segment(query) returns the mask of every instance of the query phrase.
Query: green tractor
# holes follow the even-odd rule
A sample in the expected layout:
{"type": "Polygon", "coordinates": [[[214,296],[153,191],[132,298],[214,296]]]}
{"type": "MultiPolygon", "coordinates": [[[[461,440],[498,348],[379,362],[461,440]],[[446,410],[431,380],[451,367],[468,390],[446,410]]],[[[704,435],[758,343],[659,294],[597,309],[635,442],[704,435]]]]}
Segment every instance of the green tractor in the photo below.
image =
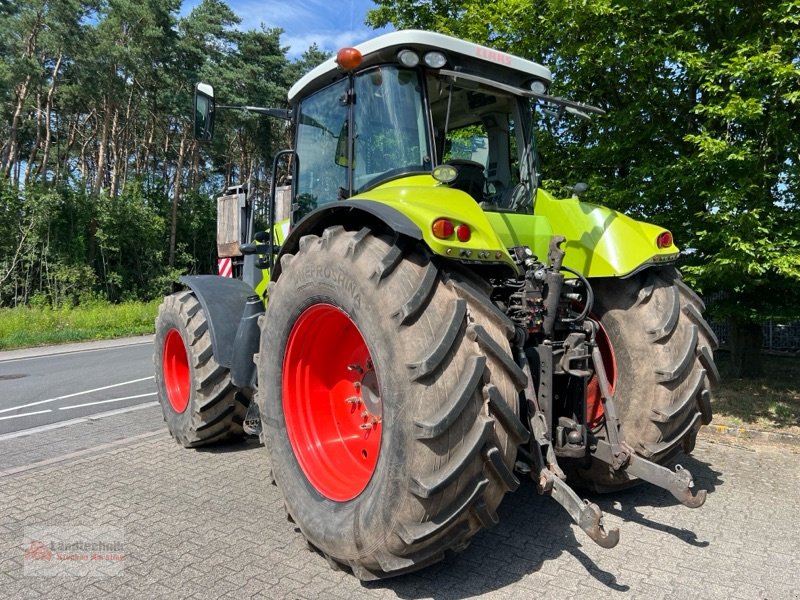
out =
{"type": "MultiPolygon", "coordinates": [[[[673,462],[679,453],[692,451],[699,428],[711,420],[710,391],[718,377],[712,354],[717,340],[702,316],[703,303],[682,281],[674,265],[679,253],[669,231],[576,198],[558,199],[539,187],[533,126],[536,109],[587,116],[602,110],[549,95],[550,70],[533,62],[441,34],[399,30],[344,50],[300,79],[289,91],[289,109],[238,107],[290,121],[295,146],[276,155],[266,222],[259,231],[252,202],[239,188],[220,199],[219,248],[232,276],[184,276],[185,290],[165,298],[156,321],[155,373],[163,413],[173,438],[188,448],[258,432],[269,453],[274,477],[290,517],[310,543],[333,567],[350,569],[360,579],[384,578],[422,568],[466,547],[477,532],[497,523],[497,505],[526,476],[563,506],[588,536],[605,548],[618,543],[619,530],[606,528],[598,505],[582,500],[573,488],[612,492],[643,480],[666,489],[689,508],[703,505],[706,491],[695,491],[691,474],[673,462]],[[280,165],[290,173],[278,188],[280,165]]],[[[212,87],[198,83],[195,98],[195,135],[203,141],[211,138],[216,107],[212,87]]]]}

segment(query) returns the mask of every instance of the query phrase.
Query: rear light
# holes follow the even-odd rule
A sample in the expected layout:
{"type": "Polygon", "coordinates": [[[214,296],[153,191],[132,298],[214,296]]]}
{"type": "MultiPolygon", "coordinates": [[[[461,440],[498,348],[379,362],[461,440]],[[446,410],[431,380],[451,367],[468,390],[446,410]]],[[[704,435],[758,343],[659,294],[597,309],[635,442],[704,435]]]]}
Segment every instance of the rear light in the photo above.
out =
{"type": "Polygon", "coordinates": [[[452,236],[455,229],[453,223],[447,219],[443,218],[439,218],[432,223],[432,232],[434,236],[440,239],[446,239],[452,236]]]}
{"type": "Polygon", "coordinates": [[[470,240],[471,236],[471,231],[468,225],[464,224],[460,224],[456,229],[456,233],[458,240],[462,242],[466,242],[470,240]]]}
{"type": "Polygon", "coordinates": [[[657,247],[661,249],[670,247],[673,243],[673,239],[672,234],[668,231],[664,231],[657,236],[656,243],[657,247]]]}

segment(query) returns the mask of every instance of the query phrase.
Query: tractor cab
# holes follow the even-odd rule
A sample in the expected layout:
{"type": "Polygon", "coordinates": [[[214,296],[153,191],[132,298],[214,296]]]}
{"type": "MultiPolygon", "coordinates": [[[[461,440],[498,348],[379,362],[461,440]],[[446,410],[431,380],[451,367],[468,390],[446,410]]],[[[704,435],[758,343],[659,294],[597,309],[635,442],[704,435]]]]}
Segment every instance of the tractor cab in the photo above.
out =
{"type": "Polygon", "coordinates": [[[330,202],[361,195],[368,197],[370,191],[391,181],[415,175],[433,175],[432,185],[443,185],[463,192],[487,210],[531,213],[536,182],[534,142],[532,132],[532,99],[544,96],[551,79],[549,70],[536,63],[437,33],[418,31],[399,31],[382,36],[355,48],[346,48],[299,80],[288,93],[296,118],[296,150],[299,161],[299,175],[295,192],[299,207],[297,217],[330,202]]]}

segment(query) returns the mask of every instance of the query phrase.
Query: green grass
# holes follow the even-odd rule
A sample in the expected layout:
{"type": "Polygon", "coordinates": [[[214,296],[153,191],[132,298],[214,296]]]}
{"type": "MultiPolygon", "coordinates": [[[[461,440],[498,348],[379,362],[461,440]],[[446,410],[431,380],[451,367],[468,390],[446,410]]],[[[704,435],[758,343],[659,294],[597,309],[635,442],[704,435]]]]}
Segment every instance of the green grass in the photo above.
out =
{"type": "Polygon", "coordinates": [[[731,376],[730,360],[727,353],[720,352],[716,355],[721,377],[721,384],[713,394],[712,406],[714,413],[713,424],[756,429],[764,431],[785,431],[800,434],[800,357],[767,355],[762,356],[765,374],[762,378],[749,380],[735,379],[731,376]]]}
{"type": "Polygon", "coordinates": [[[159,300],[148,303],[138,302],[130,302],[119,304],[96,302],[72,308],[53,309],[49,308],[0,308],[0,350],[81,341],[106,339],[154,333],[154,323],[159,300]]]}

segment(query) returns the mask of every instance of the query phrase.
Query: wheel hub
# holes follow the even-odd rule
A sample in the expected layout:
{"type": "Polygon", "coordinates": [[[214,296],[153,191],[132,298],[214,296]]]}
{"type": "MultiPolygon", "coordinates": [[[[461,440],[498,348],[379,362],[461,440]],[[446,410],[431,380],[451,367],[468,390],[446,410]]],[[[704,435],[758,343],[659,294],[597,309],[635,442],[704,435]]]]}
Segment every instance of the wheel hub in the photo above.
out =
{"type": "Polygon", "coordinates": [[[335,501],[351,501],[366,488],[375,470],[380,450],[382,426],[382,404],[378,379],[366,342],[356,325],[344,311],[330,304],[317,304],[305,310],[294,324],[288,338],[283,365],[282,402],[288,437],[297,462],[311,485],[323,496],[335,501]]]}
{"type": "Polygon", "coordinates": [[[360,392],[361,390],[361,401],[370,415],[375,416],[379,419],[382,418],[382,403],[379,390],[377,377],[373,369],[365,373],[361,381],[360,392]]]}
{"type": "Polygon", "coordinates": [[[164,383],[168,400],[172,408],[178,413],[183,413],[189,404],[191,381],[187,350],[180,332],[174,328],[168,331],[165,339],[162,357],[162,364],[164,383]]]}
{"type": "MultiPolygon", "coordinates": [[[[586,393],[586,425],[591,430],[596,429],[602,422],[605,414],[597,375],[593,375],[587,384],[586,393]]],[[[607,332],[596,316],[591,315],[598,325],[598,330],[595,338],[603,360],[611,392],[613,392],[616,384],[616,361],[613,348],[607,332]]]]}

